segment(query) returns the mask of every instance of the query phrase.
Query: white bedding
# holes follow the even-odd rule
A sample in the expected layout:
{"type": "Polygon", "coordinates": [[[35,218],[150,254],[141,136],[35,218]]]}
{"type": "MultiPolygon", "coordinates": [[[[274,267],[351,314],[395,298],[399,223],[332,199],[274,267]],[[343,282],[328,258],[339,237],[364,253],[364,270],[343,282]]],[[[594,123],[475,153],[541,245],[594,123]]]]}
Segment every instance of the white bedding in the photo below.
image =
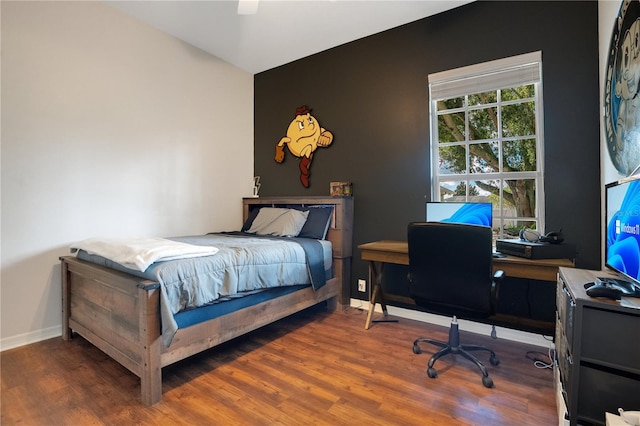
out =
{"type": "Polygon", "coordinates": [[[127,268],[144,272],[149,266],[155,262],[214,255],[220,250],[216,247],[195,245],[162,238],[131,238],[127,239],[105,238],[90,238],[71,244],[71,251],[83,250],[90,254],[98,255],[120,264],[127,268]]]}

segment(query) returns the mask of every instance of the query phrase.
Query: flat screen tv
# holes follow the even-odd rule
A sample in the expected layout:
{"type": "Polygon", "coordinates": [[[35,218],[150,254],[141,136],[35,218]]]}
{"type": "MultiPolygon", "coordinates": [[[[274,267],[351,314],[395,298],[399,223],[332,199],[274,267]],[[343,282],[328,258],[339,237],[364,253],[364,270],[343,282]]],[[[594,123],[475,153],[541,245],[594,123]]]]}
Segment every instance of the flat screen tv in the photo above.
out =
{"type": "Polygon", "coordinates": [[[492,227],[492,204],[479,202],[426,202],[426,222],[443,222],[469,224],[474,225],[492,227]]]}
{"type": "Polygon", "coordinates": [[[623,275],[638,284],[640,278],[640,176],[607,184],[605,188],[606,221],[605,266],[623,275]]]}

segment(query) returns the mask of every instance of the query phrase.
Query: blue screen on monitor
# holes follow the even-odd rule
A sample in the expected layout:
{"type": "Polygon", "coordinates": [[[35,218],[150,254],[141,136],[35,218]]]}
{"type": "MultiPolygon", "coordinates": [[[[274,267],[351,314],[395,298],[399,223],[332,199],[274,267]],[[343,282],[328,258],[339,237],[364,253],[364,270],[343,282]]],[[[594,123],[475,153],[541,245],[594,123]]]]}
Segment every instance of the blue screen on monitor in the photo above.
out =
{"type": "Polygon", "coordinates": [[[640,179],[621,181],[608,184],[605,188],[606,216],[606,266],[619,272],[637,282],[640,278],[640,179]]]}
{"type": "Polygon", "coordinates": [[[492,203],[456,202],[426,202],[426,222],[443,222],[469,224],[474,225],[492,227],[492,203]]]}

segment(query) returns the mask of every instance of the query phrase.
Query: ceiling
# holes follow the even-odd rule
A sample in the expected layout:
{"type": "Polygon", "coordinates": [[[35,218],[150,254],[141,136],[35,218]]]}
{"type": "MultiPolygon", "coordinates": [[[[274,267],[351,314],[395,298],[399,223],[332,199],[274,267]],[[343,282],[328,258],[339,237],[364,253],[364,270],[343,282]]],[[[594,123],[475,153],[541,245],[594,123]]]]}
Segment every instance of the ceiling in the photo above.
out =
{"type": "MultiPolygon", "coordinates": [[[[360,38],[361,38],[469,3],[474,0],[259,0],[255,14],[238,15],[238,0],[178,1],[153,0],[149,1],[107,1],[110,5],[155,27],[253,74],[261,72],[360,38]]],[[[250,7],[257,0],[239,0],[250,7]]]]}

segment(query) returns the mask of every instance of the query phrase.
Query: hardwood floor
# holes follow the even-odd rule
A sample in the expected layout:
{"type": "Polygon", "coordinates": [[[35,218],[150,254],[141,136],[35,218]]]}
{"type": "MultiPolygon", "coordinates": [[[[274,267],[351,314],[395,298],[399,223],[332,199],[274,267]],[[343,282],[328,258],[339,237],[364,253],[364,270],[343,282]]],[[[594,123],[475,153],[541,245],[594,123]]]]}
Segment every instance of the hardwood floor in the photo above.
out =
{"type": "Polygon", "coordinates": [[[1,424],[6,425],[124,425],[133,424],[166,425],[362,425],[551,425],[558,424],[551,369],[537,369],[525,355],[527,351],[542,348],[461,332],[463,343],[487,344],[493,348],[502,362],[497,366],[490,366],[487,354],[479,353],[496,385],[491,389],[484,388],[476,365],[460,357],[450,355],[436,362],[438,379],[429,379],[425,374],[427,359],[437,349],[426,344],[422,355],[412,353],[412,342],[417,337],[447,338],[447,328],[404,319],[397,323],[378,323],[364,331],[366,312],[353,309],[336,314],[313,308],[163,369],[163,401],[150,408],[140,404],[140,384],[138,378],[80,337],[68,342],[56,338],[1,353],[1,424]]]}

